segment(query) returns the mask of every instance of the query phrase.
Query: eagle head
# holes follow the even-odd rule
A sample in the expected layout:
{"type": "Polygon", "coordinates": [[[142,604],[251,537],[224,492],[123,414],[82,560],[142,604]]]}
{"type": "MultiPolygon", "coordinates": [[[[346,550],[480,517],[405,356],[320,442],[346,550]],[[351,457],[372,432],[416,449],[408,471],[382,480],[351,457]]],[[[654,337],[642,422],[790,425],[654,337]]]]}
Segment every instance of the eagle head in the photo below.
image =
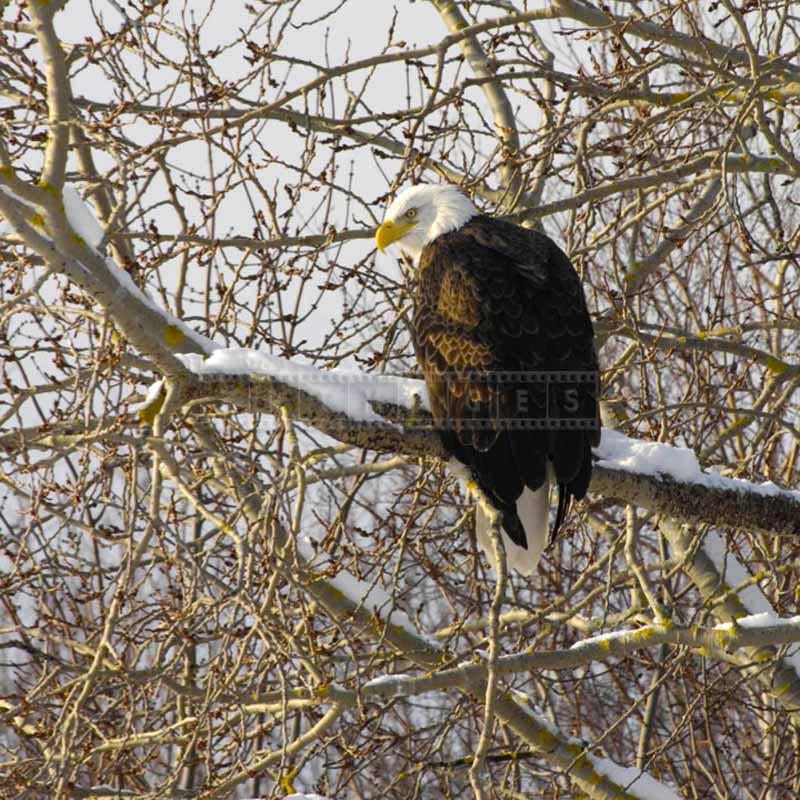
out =
{"type": "Polygon", "coordinates": [[[396,243],[402,252],[417,262],[424,246],[442,234],[458,229],[479,212],[470,199],[454,186],[415,185],[402,191],[386,211],[384,221],[376,231],[376,245],[382,252],[390,245],[396,243]]]}

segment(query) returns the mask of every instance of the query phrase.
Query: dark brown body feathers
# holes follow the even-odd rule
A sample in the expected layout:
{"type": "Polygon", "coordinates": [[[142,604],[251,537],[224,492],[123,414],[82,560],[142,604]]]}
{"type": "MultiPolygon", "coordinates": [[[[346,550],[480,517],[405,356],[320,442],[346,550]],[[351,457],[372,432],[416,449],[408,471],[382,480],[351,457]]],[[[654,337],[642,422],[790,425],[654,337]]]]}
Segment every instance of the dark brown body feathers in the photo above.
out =
{"type": "MultiPolygon", "coordinates": [[[[525,535],[514,505],[525,486],[534,490],[543,486],[548,460],[552,463],[560,493],[554,534],[560,524],[570,499],[584,497],[591,477],[591,446],[600,443],[599,422],[594,429],[561,430],[525,429],[526,421],[542,420],[548,400],[545,387],[512,374],[538,371],[598,371],[591,321],[580,281],[567,256],[546,235],[479,214],[458,230],[441,235],[422,249],[416,285],[413,333],[416,351],[429,391],[433,413],[449,453],[469,467],[476,482],[502,514],[504,527],[514,543],[526,547],[525,535]]],[[[577,417],[598,419],[597,384],[579,384],[577,417]]],[[[555,396],[552,388],[549,400],[552,413],[555,396]]]]}

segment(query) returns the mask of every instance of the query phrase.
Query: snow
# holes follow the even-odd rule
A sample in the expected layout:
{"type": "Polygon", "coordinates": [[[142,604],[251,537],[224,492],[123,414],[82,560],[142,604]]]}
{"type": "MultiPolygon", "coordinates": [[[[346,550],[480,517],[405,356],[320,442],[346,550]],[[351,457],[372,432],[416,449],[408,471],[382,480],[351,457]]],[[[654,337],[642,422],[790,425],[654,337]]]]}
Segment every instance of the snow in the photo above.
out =
{"type": "Polygon", "coordinates": [[[394,602],[391,596],[380,586],[376,583],[368,583],[357,578],[346,570],[342,570],[328,582],[341,592],[355,604],[362,607],[375,614],[390,625],[399,627],[416,638],[420,635],[405,612],[398,610],[392,610],[387,616],[386,609],[391,608],[394,602]]]}
{"type": "Polygon", "coordinates": [[[737,618],[734,622],[725,622],[714,626],[714,630],[732,631],[736,628],[744,628],[750,630],[782,628],[800,627],[800,616],[796,616],[785,618],[779,617],[771,612],[758,613],[744,617],[737,618]]]}
{"type": "MultiPolygon", "coordinates": [[[[739,561],[734,554],[729,552],[721,536],[716,531],[708,531],[701,548],[714,564],[716,569],[730,587],[734,588],[747,581],[752,580],[752,575],[739,561]]],[[[753,615],[761,615],[765,614],[775,617],[774,610],[760,588],[756,585],[751,585],[737,591],[737,596],[747,610],[753,615]]]]}
{"type": "Polygon", "coordinates": [[[800,503],[800,492],[783,489],[769,481],[758,484],[746,480],[724,477],[716,473],[702,470],[695,454],[692,450],[663,443],[633,439],[613,430],[603,428],[601,443],[594,451],[598,465],[607,468],[648,475],[669,477],[677,481],[696,484],[712,489],[755,493],[767,496],[781,496],[800,503]]]}
{"type": "Polygon", "coordinates": [[[199,375],[218,374],[249,374],[266,375],[315,397],[328,408],[356,421],[387,423],[386,419],[373,410],[371,403],[389,403],[412,409],[417,397],[421,408],[428,408],[428,396],[422,381],[390,376],[375,376],[344,369],[322,371],[310,365],[297,363],[256,350],[241,348],[219,349],[207,357],[197,354],[185,354],[177,356],[191,372],[199,375]]]}
{"type": "MultiPolygon", "coordinates": [[[[196,354],[177,355],[187,368],[196,374],[255,374],[266,375],[314,396],[327,407],[355,421],[387,423],[371,406],[375,403],[384,403],[406,408],[430,410],[429,398],[424,382],[396,376],[370,375],[353,370],[339,369],[323,371],[311,365],[292,362],[254,349],[237,348],[223,349],[175,320],[176,324],[201,345],[208,355],[196,354]]],[[[692,449],[630,438],[614,430],[603,429],[601,444],[594,451],[598,466],[645,475],[661,476],[718,490],[756,493],[766,496],[781,496],[800,503],[800,491],[785,490],[770,482],[758,484],[740,479],[729,478],[702,470],[692,449]]],[[[125,272],[114,267],[114,274],[127,291],[142,295],[125,272]]],[[[462,481],[470,477],[451,460],[449,466],[462,481]]],[[[153,302],[143,296],[142,300],[164,314],[153,302]]]]}
{"type": "MultiPolygon", "coordinates": [[[[440,649],[438,642],[421,635],[406,613],[396,609],[387,614],[386,611],[394,605],[394,599],[376,581],[368,582],[361,580],[345,570],[341,570],[332,578],[327,578],[327,582],[356,605],[363,608],[377,616],[389,625],[398,627],[418,639],[423,637],[430,646],[440,649]]],[[[324,570],[331,567],[331,562],[327,555],[317,550],[308,536],[300,536],[296,541],[298,554],[307,561],[312,568],[324,570]]]]}
{"type": "Polygon", "coordinates": [[[130,406],[130,413],[135,414],[149,407],[156,399],[159,395],[164,384],[164,380],[162,379],[155,382],[149,386],[145,399],[140,402],[130,406]]]}
{"type": "MultiPolygon", "coordinates": [[[[63,189],[62,196],[67,220],[72,229],[95,251],[104,238],[104,231],[91,210],[82,199],[78,191],[72,185],[66,184],[63,189]]],[[[0,191],[34,212],[38,211],[36,204],[22,198],[10,189],[3,186],[0,191]]]]}
{"type": "Polygon", "coordinates": [[[578,650],[595,645],[604,641],[608,641],[622,639],[636,631],[633,629],[623,629],[593,636],[579,641],[573,644],[570,648],[572,650],[578,650]]]}
{"type": "Polygon", "coordinates": [[[105,264],[111,277],[118,283],[119,287],[115,294],[123,298],[132,296],[139,302],[148,307],[164,319],[168,325],[178,330],[201,348],[205,353],[212,353],[221,347],[210,339],[195,331],[178,318],[162,308],[137,286],[127,272],[119,268],[111,258],[105,258],[105,264]]]}
{"type": "Polygon", "coordinates": [[[430,412],[431,408],[427,387],[423,381],[415,379],[383,375],[377,376],[360,373],[359,380],[365,383],[371,402],[391,404],[412,409],[418,403],[420,409],[430,412]]]}
{"type": "MultiPolygon", "coordinates": [[[[33,225],[34,215],[38,215],[40,210],[38,206],[20,197],[14,192],[6,187],[0,187],[0,192],[14,200],[17,203],[28,208],[31,212],[31,216],[27,221],[33,225]]],[[[40,226],[36,232],[43,239],[49,242],[53,241],[40,226]]],[[[9,234],[14,232],[13,226],[8,223],[2,233],[9,234]]],[[[85,274],[89,272],[84,265],[78,261],[74,263],[81,268],[85,274]]]]}
{"type": "Polygon", "coordinates": [[[800,616],[795,616],[787,618],[778,617],[771,613],[763,613],[737,619],[736,624],[741,627],[751,629],[766,627],[784,627],[800,625],[800,616]]]}
{"type": "Polygon", "coordinates": [[[610,759],[588,755],[587,757],[596,772],[609,778],[618,785],[624,787],[626,792],[640,800],[681,800],[680,796],[674,791],[646,773],[637,768],[620,766],[610,759]]]}
{"type": "MultiPolygon", "coordinates": [[[[12,190],[5,186],[1,186],[0,191],[18,203],[25,206],[33,212],[38,211],[38,207],[34,204],[18,195],[12,190]]],[[[9,232],[13,231],[13,226],[9,225],[9,232]]]]}
{"type": "Polygon", "coordinates": [[[311,793],[294,793],[289,795],[284,796],[281,800],[330,800],[330,799],[317,794],[311,793]]]}
{"type": "MultiPolygon", "coordinates": [[[[220,347],[210,339],[200,334],[162,308],[136,285],[128,273],[118,267],[112,258],[105,258],[104,261],[110,275],[120,286],[118,294],[134,297],[139,302],[148,307],[165,319],[168,325],[178,330],[207,353],[214,351],[220,347]]],[[[104,231],[91,209],[83,200],[75,188],[66,184],[62,194],[66,215],[69,223],[74,230],[99,257],[104,257],[96,250],[104,237],[104,231]]]]}
{"type": "MultiPolygon", "coordinates": [[[[725,543],[720,535],[713,530],[708,532],[703,542],[702,548],[728,586],[735,588],[753,577],[732,553],[728,552],[725,543]]],[[[737,591],[737,596],[745,608],[750,612],[749,616],[737,619],[736,623],[745,627],[756,627],[782,623],[771,604],[758,585],[750,585],[737,591]]],[[[783,660],[800,676],[800,647],[796,647],[787,652],[783,660]]],[[[791,624],[795,621],[800,621],[800,617],[793,617],[785,620],[784,624],[791,624]]]]}
{"type": "MultiPolygon", "coordinates": [[[[104,231],[93,212],[73,186],[65,185],[62,194],[67,221],[74,231],[99,258],[103,259],[109,275],[119,284],[116,294],[123,298],[132,297],[162,317],[168,325],[179,331],[196,344],[206,353],[210,353],[219,348],[212,340],[198,333],[155,303],[133,281],[128,273],[118,267],[112,258],[104,258],[97,249],[104,237],[104,231]]],[[[6,187],[0,187],[0,191],[35,212],[37,207],[17,195],[6,187]]],[[[85,265],[76,260],[77,264],[87,273],[91,272],[85,265]]],[[[46,234],[39,230],[39,234],[50,241],[46,234]]]]}
{"type": "Polygon", "coordinates": [[[379,676],[365,683],[362,688],[379,688],[395,682],[399,680],[405,680],[410,678],[410,675],[402,673],[395,674],[387,674],[379,676]]]}
{"type": "MultiPolygon", "coordinates": [[[[607,758],[596,756],[586,753],[586,757],[597,774],[606,776],[631,795],[642,800],[682,800],[673,790],[661,783],[647,773],[635,768],[621,766],[607,758]]],[[[524,712],[532,718],[538,726],[546,730],[557,740],[585,751],[590,745],[586,742],[571,736],[565,736],[531,700],[523,692],[513,691],[514,698],[524,706],[524,712]]],[[[594,637],[600,639],[605,637],[594,637]]]]}
{"type": "Polygon", "coordinates": [[[569,736],[565,736],[560,730],[546,715],[543,710],[539,707],[523,692],[516,690],[512,690],[512,695],[517,702],[524,706],[524,712],[533,719],[538,726],[546,730],[557,739],[562,740],[568,743],[582,747],[586,744],[579,739],[569,736]]]}
{"type": "MultiPolygon", "coordinates": [[[[293,794],[285,795],[277,800],[330,800],[332,799],[321,795],[313,793],[291,793],[293,794]]],[[[262,800],[262,798],[249,798],[249,800],[262,800]]]]}
{"type": "Polygon", "coordinates": [[[92,249],[96,250],[104,238],[104,230],[90,209],[73,186],[68,184],[64,186],[62,194],[66,216],[71,227],[92,249]]]}
{"type": "Polygon", "coordinates": [[[603,429],[601,443],[594,451],[599,460],[600,465],[610,468],[650,475],[668,475],[677,480],[694,481],[701,472],[695,453],[688,448],[676,447],[662,443],[632,439],[614,430],[603,429]]]}

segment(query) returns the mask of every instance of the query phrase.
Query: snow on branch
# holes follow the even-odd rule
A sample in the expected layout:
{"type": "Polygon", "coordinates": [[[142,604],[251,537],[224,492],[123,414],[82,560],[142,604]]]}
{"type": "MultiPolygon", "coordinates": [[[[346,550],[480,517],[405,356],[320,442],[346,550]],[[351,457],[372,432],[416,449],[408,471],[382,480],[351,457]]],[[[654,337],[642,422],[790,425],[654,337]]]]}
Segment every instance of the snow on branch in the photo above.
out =
{"type": "Polygon", "coordinates": [[[594,451],[598,459],[593,475],[591,489],[597,493],[645,508],[687,522],[703,522],[781,535],[800,535],[800,492],[782,489],[772,482],[757,483],[722,476],[702,470],[693,451],[686,448],[633,439],[606,428],[600,446],[594,451]]]}
{"type": "MultiPolygon", "coordinates": [[[[510,675],[539,670],[571,670],[611,658],[623,658],[662,644],[690,647],[701,652],[712,652],[730,661],[736,661],[735,654],[738,650],[800,643],[800,616],[781,618],[772,615],[762,614],[749,616],[730,622],[708,627],[651,624],[630,630],[615,631],[588,637],[565,649],[507,654],[498,658],[497,669],[500,675],[510,675]]],[[[417,695],[442,690],[482,680],[487,675],[487,661],[477,655],[473,660],[426,675],[385,675],[372,680],[360,688],[363,700],[417,695]]]]}
{"type": "MultiPolygon", "coordinates": [[[[778,646],[793,641],[785,637],[800,620],[793,618],[784,621],[778,618],[771,604],[758,584],[762,575],[752,576],[734,554],[728,552],[719,534],[713,530],[707,532],[699,549],[692,533],[663,516],[659,521],[659,527],[684,565],[684,571],[697,588],[705,604],[713,609],[714,616],[722,622],[718,627],[725,635],[733,633],[739,646],[745,647],[745,657],[748,663],[740,665],[742,672],[761,684],[794,718],[798,718],[797,710],[800,706],[800,685],[797,647],[782,651],[778,646]]],[[[725,641],[725,651],[730,652],[734,649],[729,641],[725,641]]]]}
{"type": "MultiPolygon", "coordinates": [[[[426,389],[422,381],[390,376],[375,376],[347,370],[322,371],[307,365],[299,365],[255,350],[219,349],[207,358],[192,354],[179,356],[192,375],[185,383],[182,377],[181,396],[185,400],[230,401],[254,410],[270,411],[284,405],[296,420],[307,422],[340,441],[380,451],[440,457],[444,455],[429,412],[426,389]]],[[[634,439],[605,428],[600,446],[595,451],[596,460],[591,487],[592,492],[688,522],[703,522],[781,535],[800,535],[800,492],[785,490],[770,482],[759,484],[706,472],[701,468],[693,451],[685,448],[634,439]]]]}
{"type": "Polygon", "coordinates": [[[154,302],[137,286],[128,273],[97,249],[102,244],[104,233],[95,216],[73,188],[66,184],[63,188],[44,182],[34,185],[22,180],[11,166],[2,162],[0,152],[0,214],[19,238],[42,259],[52,273],[65,275],[108,312],[115,325],[135,347],[155,362],[165,374],[173,374],[182,368],[174,356],[178,353],[198,352],[211,353],[216,346],[212,341],[202,336],[154,302]]]}

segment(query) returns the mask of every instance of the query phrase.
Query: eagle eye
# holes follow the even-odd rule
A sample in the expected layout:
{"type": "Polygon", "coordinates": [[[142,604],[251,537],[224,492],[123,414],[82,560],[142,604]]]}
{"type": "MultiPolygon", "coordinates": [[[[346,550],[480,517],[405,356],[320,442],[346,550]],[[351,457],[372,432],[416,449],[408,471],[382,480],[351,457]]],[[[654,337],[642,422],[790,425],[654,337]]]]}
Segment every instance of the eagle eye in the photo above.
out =
{"type": "Polygon", "coordinates": [[[418,211],[416,208],[411,208],[405,213],[405,217],[409,219],[414,219],[417,217],[418,211]]]}

